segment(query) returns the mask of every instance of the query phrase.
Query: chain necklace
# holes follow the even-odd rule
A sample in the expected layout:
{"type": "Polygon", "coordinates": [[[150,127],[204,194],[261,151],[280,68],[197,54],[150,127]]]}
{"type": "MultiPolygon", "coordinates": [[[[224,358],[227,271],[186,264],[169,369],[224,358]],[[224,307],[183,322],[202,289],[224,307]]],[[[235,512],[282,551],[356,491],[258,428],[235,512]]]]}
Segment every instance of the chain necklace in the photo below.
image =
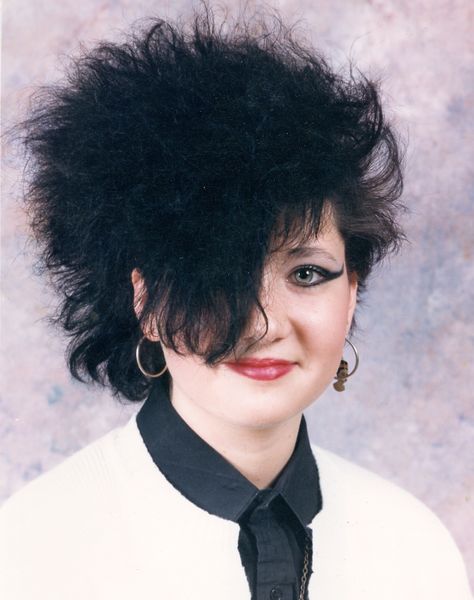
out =
{"type": "Polygon", "coordinates": [[[300,586],[299,600],[305,600],[305,594],[306,584],[308,576],[309,570],[309,554],[310,544],[308,536],[306,539],[305,546],[302,574],[300,586]]]}

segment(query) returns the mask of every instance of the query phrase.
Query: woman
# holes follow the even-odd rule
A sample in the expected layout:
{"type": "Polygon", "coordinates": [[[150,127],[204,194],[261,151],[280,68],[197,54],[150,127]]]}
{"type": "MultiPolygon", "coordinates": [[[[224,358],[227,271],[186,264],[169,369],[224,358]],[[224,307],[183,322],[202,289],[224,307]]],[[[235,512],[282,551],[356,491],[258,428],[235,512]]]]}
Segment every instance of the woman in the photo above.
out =
{"type": "Polygon", "coordinates": [[[343,79],[313,50],[295,41],[281,22],[275,30],[243,22],[228,30],[217,27],[206,9],[189,29],[160,21],[123,44],[102,44],[76,61],[65,84],[44,94],[25,126],[25,141],[34,162],[27,199],[34,231],[43,248],[43,260],[62,298],[58,321],[71,337],[69,365],[76,378],[103,383],[130,401],[146,400],[135,417],[24,488],[7,502],[1,512],[1,597],[16,599],[135,598],[317,599],[470,599],[463,563],[450,535],[427,508],[388,482],[309,443],[303,412],[331,383],[341,392],[358,365],[358,353],[349,341],[356,304],[373,266],[404,238],[397,221],[402,181],[397,140],[383,115],[376,86],[364,77],[343,79]],[[350,371],[343,357],[345,341],[356,355],[350,371]]]}

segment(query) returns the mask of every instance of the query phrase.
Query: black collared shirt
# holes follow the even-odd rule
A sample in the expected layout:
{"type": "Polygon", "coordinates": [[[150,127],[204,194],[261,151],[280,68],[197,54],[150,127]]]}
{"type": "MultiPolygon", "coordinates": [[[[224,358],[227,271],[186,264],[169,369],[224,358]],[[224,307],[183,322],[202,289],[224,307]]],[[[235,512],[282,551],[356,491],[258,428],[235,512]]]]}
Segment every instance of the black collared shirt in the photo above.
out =
{"type": "Polygon", "coordinates": [[[309,563],[308,581],[311,574],[312,532],[308,525],[322,508],[322,503],[317,466],[310,446],[305,419],[302,417],[297,439],[292,456],[271,487],[260,490],[249,481],[234,467],[191,429],[175,410],[163,385],[158,381],[137,415],[138,428],[152,459],[171,484],[193,503],[210,513],[240,524],[238,548],[248,580],[253,600],[299,600],[305,548],[307,548],[309,563]]]}

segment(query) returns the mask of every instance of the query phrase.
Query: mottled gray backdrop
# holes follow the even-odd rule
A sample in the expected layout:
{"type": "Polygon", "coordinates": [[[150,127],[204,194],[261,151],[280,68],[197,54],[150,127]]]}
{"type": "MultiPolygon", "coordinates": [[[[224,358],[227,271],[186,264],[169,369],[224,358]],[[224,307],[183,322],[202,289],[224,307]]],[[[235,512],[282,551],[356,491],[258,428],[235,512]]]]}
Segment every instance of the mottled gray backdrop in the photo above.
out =
{"type": "MultiPolygon", "coordinates": [[[[374,274],[365,302],[359,309],[359,330],[356,340],[361,352],[361,367],[343,395],[330,390],[307,413],[313,440],[401,484],[429,505],[450,528],[474,574],[473,500],[474,472],[473,448],[474,270],[473,264],[474,206],[473,138],[474,134],[474,5],[471,0],[295,0],[273,2],[288,19],[305,19],[298,27],[339,66],[350,57],[371,75],[382,79],[389,111],[408,143],[405,198],[412,211],[406,226],[412,244],[374,274]]],[[[55,304],[40,280],[32,275],[33,257],[27,243],[25,220],[17,202],[21,192],[20,158],[7,146],[4,153],[1,310],[2,326],[2,398],[0,408],[0,497],[4,497],[128,417],[131,411],[98,390],[92,390],[70,379],[63,360],[64,341],[43,320],[55,304]]],[[[22,115],[32,88],[54,80],[67,55],[76,51],[80,40],[89,45],[100,38],[119,39],[121,30],[137,18],[149,15],[172,16],[189,10],[190,0],[81,0],[5,0],[3,11],[3,118],[6,126],[22,115]]]]}

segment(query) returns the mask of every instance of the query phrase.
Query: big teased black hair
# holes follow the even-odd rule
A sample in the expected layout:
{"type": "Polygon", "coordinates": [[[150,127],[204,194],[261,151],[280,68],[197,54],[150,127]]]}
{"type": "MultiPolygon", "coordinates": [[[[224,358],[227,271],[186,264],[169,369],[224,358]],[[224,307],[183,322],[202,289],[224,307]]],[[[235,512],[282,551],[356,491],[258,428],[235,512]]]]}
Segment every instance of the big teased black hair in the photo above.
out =
{"type": "Polygon", "coordinates": [[[399,146],[383,115],[377,85],[352,69],[346,77],[334,72],[317,50],[295,38],[292,28],[284,25],[277,13],[217,24],[213,11],[205,2],[187,25],[155,19],[120,43],[102,42],[72,60],[64,82],[40,90],[23,128],[30,169],[26,199],[33,229],[42,247],[41,264],[50,271],[62,299],[56,319],[70,336],[69,365],[74,376],[110,385],[113,391],[131,400],[142,400],[151,385],[137,368],[134,353],[144,325],[153,315],[163,343],[176,350],[177,337],[188,351],[199,355],[211,366],[229,355],[234,350],[254,308],[264,311],[258,300],[262,269],[276,231],[283,241],[317,234],[325,201],[331,203],[345,244],[348,269],[357,273],[361,289],[374,264],[398,245],[403,236],[396,220],[402,186],[399,146]],[[131,271],[138,267],[146,284],[147,294],[140,319],[134,313],[131,271]]]}

